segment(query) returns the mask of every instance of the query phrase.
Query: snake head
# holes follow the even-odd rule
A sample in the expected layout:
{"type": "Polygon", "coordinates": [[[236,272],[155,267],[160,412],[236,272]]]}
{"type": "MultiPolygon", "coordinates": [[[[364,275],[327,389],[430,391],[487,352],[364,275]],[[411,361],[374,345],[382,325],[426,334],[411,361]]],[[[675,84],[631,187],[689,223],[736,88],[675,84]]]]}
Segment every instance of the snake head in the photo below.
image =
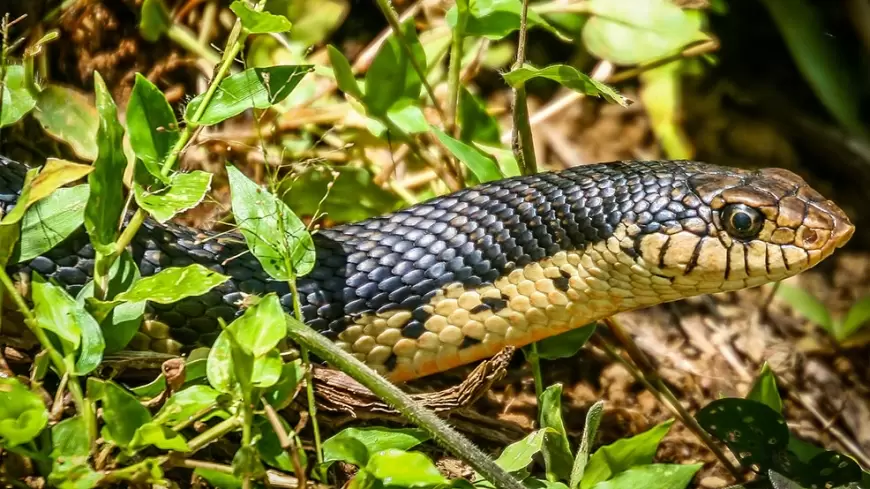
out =
{"type": "Polygon", "coordinates": [[[647,243],[642,249],[644,260],[658,262],[657,273],[672,279],[678,287],[697,287],[699,292],[710,290],[732,290],[759,285],[793,276],[816,265],[848,242],[854,232],[854,227],[845,213],[834,203],[809,186],[801,177],[785,169],[768,169],[749,171],[703,165],[687,175],[685,194],[679,202],[696,208],[698,217],[680,220],[675,228],[667,230],[667,243],[658,246],[661,240],[650,235],[643,238],[647,243]]]}

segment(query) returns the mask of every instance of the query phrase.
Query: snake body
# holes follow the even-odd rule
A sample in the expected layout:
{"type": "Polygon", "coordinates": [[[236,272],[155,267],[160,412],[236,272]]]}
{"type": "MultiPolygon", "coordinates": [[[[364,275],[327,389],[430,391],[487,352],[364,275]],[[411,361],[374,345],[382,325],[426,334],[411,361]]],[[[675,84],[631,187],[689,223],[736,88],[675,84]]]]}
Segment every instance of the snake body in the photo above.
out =
{"type": "MultiPolygon", "coordinates": [[[[590,165],[486,183],[433,199],[390,214],[315,232],[316,260],[313,272],[297,281],[305,322],[395,382],[442,371],[493,355],[506,345],[522,346],[620,312],[697,295],[751,287],[792,276],[814,266],[848,241],[854,229],[845,213],[791,172],[779,169],[747,171],[688,161],[625,161],[590,165]]],[[[164,225],[148,220],[131,245],[132,256],[145,277],[168,267],[199,263],[232,278],[204,295],[168,305],[149,304],[148,319],[128,347],[174,353],[213,341],[219,331],[218,317],[229,321],[240,314],[247,294],[277,293],[287,311],[293,308],[288,284],[271,280],[247,248],[241,235],[215,233],[173,224],[164,225]]],[[[9,268],[22,281],[32,269],[58,282],[74,296],[92,277],[94,253],[83,228],[44,255],[9,268]]],[[[0,199],[6,212],[18,197],[26,168],[23,164],[0,158],[0,199]]]]}

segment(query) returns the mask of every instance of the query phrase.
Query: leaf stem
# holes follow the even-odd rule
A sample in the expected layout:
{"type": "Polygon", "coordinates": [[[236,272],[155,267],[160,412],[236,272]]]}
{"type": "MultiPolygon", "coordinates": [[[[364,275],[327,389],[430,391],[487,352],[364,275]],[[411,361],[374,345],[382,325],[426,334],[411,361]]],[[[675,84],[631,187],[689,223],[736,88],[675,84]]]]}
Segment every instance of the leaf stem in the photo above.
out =
{"type": "MultiPolygon", "coordinates": [[[[530,175],[537,172],[537,164],[529,116],[525,83],[521,82],[513,90],[513,108],[512,148],[523,175],[530,175]]],[[[525,53],[527,41],[527,20],[529,4],[529,0],[523,0],[516,60],[512,68],[513,70],[521,68],[525,62],[525,53]]]]}
{"type": "Polygon", "coordinates": [[[526,354],[527,359],[531,367],[533,375],[536,395],[537,402],[540,403],[543,390],[543,382],[540,364],[540,357],[538,353],[537,343],[532,343],[528,348],[526,354]]]}
{"type": "Polygon", "coordinates": [[[449,133],[453,133],[458,138],[457,111],[459,98],[461,70],[463,51],[464,32],[468,15],[467,8],[460,8],[457,1],[457,22],[452,31],[452,35],[449,58],[448,77],[448,95],[447,118],[445,130],[449,133]]]}
{"type": "Polygon", "coordinates": [[[243,423],[239,416],[233,416],[224,420],[208,429],[188,442],[188,446],[190,449],[190,453],[196,452],[215,440],[236,429],[243,423]]]}
{"type": "Polygon", "coordinates": [[[287,323],[288,333],[296,343],[309,349],[321,358],[349,375],[391,405],[410,421],[426,430],[432,438],[469,464],[484,477],[500,489],[522,489],[523,485],[497,465],[491,458],[431,411],[421,406],[398,388],[365,364],[339,348],[326,338],[297,320],[288,316],[287,323]]]}

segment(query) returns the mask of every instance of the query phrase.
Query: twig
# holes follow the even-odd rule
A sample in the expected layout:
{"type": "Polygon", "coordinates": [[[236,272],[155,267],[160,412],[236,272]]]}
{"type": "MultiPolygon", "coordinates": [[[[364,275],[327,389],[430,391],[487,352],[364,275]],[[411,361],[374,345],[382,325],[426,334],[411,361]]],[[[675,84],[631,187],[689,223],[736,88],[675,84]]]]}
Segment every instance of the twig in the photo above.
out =
{"type": "MultiPolygon", "coordinates": [[[[513,126],[511,132],[511,138],[513,151],[523,175],[531,175],[537,172],[537,166],[528,108],[525,84],[521,81],[513,90],[513,105],[512,109],[513,115],[513,126]]],[[[527,40],[527,30],[528,0],[523,0],[522,7],[516,60],[512,68],[513,70],[520,69],[525,62],[525,52],[527,40]]]]}

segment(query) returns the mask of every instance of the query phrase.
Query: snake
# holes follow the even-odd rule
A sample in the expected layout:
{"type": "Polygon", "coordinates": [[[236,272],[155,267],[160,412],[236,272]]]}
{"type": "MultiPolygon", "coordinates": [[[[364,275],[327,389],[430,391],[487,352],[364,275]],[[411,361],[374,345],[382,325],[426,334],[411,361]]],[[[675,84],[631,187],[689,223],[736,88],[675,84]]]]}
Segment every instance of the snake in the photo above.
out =
{"type": "MultiPolygon", "coordinates": [[[[297,279],[296,290],[305,323],[394,383],[415,379],[491,357],[507,346],[522,347],[620,313],[696,296],[754,287],[788,278],[814,267],[848,242],[855,229],[845,212],[788,169],[746,170],[681,159],[598,163],[481,183],[380,216],[317,230],[313,235],[316,260],[310,273],[297,279]]],[[[148,218],[128,248],[143,277],[171,267],[200,264],[231,278],[203,294],[170,304],[148,303],[142,324],[125,348],[176,354],[212,344],[221,330],[219,320],[230,321],[242,314],[251,295],[276,294],[285,310],[292,313],[294,298],[288,282],[271,279],[239,233],[204,230],[170,222],[163,225],[148,218]]],[[[17,283],[26,283],[34,270],[75,296],[93,277],[95,253],[83,226],[49,251],[28,261],[7,265],[7,271],[17,283]]],[[[0,206],[7,213],[19,198],[27,165],[0,156],[0,206]]]]}

